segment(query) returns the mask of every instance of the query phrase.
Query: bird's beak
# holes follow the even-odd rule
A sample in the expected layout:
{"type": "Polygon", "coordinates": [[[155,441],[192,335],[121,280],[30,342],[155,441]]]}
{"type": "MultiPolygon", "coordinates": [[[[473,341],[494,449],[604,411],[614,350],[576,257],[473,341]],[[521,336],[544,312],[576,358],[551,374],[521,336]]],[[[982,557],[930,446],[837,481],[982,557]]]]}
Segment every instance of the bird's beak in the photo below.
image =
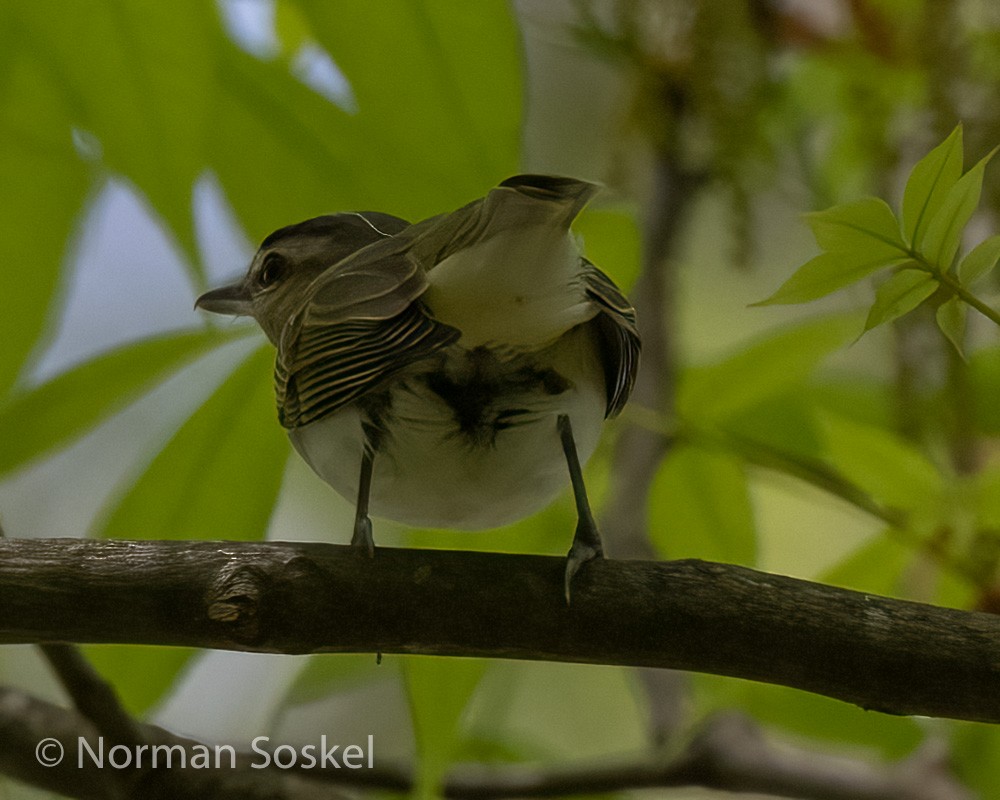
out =
{"type": "Polygon", "coordinates": [[[236,316],[251,314],[251,297],[247,286],[242,281],[206,292],[195,301],[195,308],[200,308],[213,313],[224,314],[236,316]]]}

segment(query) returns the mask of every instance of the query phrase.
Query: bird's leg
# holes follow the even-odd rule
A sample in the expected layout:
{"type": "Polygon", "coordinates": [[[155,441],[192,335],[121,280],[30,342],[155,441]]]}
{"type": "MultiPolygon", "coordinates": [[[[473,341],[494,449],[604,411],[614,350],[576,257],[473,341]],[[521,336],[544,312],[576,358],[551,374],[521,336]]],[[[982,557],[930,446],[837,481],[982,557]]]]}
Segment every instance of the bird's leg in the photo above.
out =
{"type": "Polygon", "coordinates": [[[364,548],[371,558],[374,554],[374,544],[372,532],[372,524],[368,514],[368,508],[374,457],[374,448],[366,436],[363,450],[354,528],[351,544],[354,547],[364,548]]]}
{"type": "Polygon", "coordinates": [[[564,587],[567,605],[570,601],[570,588],[572,579],[584,563],[595,558],[603,557],[603,546],[590,508],[570,421],[568,415],[559,415],[557,423],[562,445],[569,469],[577,511],[578,521],[572,545],[567,556],[565,571],[564,587]]]}

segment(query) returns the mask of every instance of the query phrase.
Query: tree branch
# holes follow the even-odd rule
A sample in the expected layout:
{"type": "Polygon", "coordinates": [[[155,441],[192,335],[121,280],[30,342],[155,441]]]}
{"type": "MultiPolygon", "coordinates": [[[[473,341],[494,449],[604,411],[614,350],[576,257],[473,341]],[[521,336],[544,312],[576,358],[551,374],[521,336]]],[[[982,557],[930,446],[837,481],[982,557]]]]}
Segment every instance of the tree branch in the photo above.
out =
{"type": "Polygon", "coordinates": [[[1000,722],[1000,620],[996,616],[879,597],[734,566],[692,560],[661,562],[600,560],[586,565],[574,582],[573,606],[567,607],[559,589],[564,564],[561,558],[510,554],[380,548],[372,559],[352,548],[330,544],[180,541],[12,540],[0,540],[0,643],[33,643],[57,641],[174,645],[282,653],[367,652],[476,656],[676,668],[746,678],[807,690],[884,712],[1000,722]]]}

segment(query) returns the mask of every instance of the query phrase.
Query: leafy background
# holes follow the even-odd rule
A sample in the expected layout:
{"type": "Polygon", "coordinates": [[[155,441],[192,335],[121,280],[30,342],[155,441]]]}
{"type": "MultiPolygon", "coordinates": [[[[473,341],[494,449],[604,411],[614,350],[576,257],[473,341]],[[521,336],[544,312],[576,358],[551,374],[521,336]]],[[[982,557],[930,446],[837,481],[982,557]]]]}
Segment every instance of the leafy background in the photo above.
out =
{"type": "MultiPolygon", "coordinates": [[[[768,296],[817,251],[801,213],[875,194],[907,214],[902,185],[913,164],[964,120],[965,141],[950,158],[971,166],[999,141],[1000,36],[990,4],[880,0],[759,14],[760,4],[461,2],[447,0],[326,3],[320,0],[147,2],[18,0],[0,8],[0,226],[6,277],[0,299],[0,508],[7,535],[344,540],[352,511],[293,458],[273,415],[269,348],[252,326],[204,320],[190,308],[198,292],[241,271],[256,242],[280,225],[337,209],[379,209],[415,220],[459,206],[521,169],[578,174],[609,187],[578,227],[589,256],[628,288],[639,276],[659,161],[668,158],[692,179],[669,255],[676,284],[660,320],[676,337],[677,392],[669,409],[633,408],[611,429],[587,472],[600,507],[614,468],[613,440],[628,426],[664,431],[676,439],[653,478],[648,501],[649,538],[659,557],[698,556],[960,607],[996,608],[1000,481],[997,450],[1000,356],[994,327],[970,313],[961,356],[935,328],[934,310],[948,299],[924,293],[905,318],[860,337],[874,302],[867,280],[809,306],[748,306],[768,296]]],[[[347,742],[375,734],[380,758],[419,759],[421,785],[430,792],[454,760],[542,762],[622,756],[649,747],[656,704],[633,672],[617,668],[387,657],[379,667],[370,656],[283,657],[131,647],[92,647],[87,652],[137,714],[201,739],[309,741],[323,731],[347,742]]],[[[999,797],[1000,735],[994,728],[882,716],[792,690],[706,676],[687,676],[680,737],[716,709],[743,709],[783,739],[871,759],[901,758],[930,739],[948,744],[961,778],[984,798],[999,797]]],[[[572,504],[564,497],[545,512],[502,531],[473,535],[376,526],[382,543],[562,553],[573,529],[572,504]]],[[[60,694],[30,647],[0,651],[0,679],[50,698],[60,694]]],[[[974,245],[995,228],[999,184],[987,168],[982,205],[965,237],[974,245]]],[[[23,787],[0,783],[0,797],[35,797],[23,787]]],[[[997,289],[991,276],[976,287],[987,300],[997,289]]]]}

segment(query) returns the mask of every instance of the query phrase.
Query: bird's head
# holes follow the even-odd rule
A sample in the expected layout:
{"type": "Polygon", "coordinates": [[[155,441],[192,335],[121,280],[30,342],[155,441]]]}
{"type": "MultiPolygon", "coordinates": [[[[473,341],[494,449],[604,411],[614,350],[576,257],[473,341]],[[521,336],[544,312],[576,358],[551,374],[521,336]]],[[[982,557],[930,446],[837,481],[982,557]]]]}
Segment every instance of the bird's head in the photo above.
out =
{"type": "Polygon", "coordinates": [[[317,217],[279,229],[265,238],[252,260],[245,276],[237,282],[206,292],[197,299],[195,306],[213,313],[253,317],[273,342],[277,343],[283,326],[301,304],[306,288],[322,273],[358,250],[408,227],[406,220],[378,212],[347,212],[317,217]]]}

